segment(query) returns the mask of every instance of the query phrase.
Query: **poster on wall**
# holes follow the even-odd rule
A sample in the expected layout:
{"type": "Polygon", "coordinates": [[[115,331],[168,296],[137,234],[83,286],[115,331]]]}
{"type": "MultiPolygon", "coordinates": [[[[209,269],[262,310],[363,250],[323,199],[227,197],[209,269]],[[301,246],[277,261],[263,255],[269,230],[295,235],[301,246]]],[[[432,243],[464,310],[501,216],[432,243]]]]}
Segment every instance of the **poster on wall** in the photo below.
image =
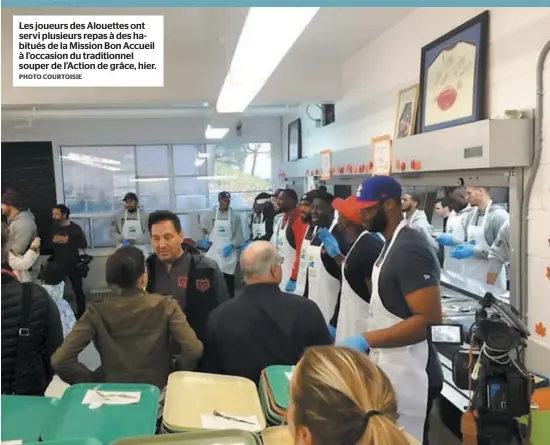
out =
{"type": "Polygon", "coordinates": [[[331,171],[332,167],[331,160],[332,160],[331,155],[331,150],[324,150],[320,152],[321,164],[321,180],[325,181],[331,179],[331,171]]]}
{"type": "Polygon", "coordinates": [[[489,11],[485,11],[427,45],[422,48],[421,55],[420,90],[417,133],[422,133],[477,121],[485,117],[485,95],[489,18],[489,11]]]}
{"type": "Polygon", "coordinates": [[[397,102],[393,140],[413,135],[414,134],[418,103],[419,85],[416,84],[399,91],[397,102]]]}
{"type": "Polygon", "coordinates": [[[373,138],[371,143],[373,152],[373,168],[372,175],[375,176],[390,175],[392,164],[391,141],[390,135],[385,135],[375,138],[373,138]]]}

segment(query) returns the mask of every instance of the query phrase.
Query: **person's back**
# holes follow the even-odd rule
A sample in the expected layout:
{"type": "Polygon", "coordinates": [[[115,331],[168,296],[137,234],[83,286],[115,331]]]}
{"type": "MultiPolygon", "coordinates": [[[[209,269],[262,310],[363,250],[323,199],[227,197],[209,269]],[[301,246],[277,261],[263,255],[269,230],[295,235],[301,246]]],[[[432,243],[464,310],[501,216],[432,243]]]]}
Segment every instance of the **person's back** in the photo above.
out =
{"type": "Polygon", "coordinates": [[[297,295],[281,292],[278,286],[281,274],[276,249],[267,241],[256,241],[245,249],[241,257],[241,269],[248,285],[240,296],[225,303],[212,312],[208,322],[208,339],[206,345],[206,354],[202,370],[208,372],[242,376],[258,382],[261,370],[271,365],[295,365],[309,346],[332,344],[332,340],[320,310],[314,302],[297,295]]]}
{"type": "Polygon", "coordinates": [[[54,368],[62,379],[70,384],[86,382],[147,383],[163,388],[166,384],[168,375],[174,370],[193,370],[202,354],[202,345],[189,325],[176,300],[156,294],[149,294],[142,291],[146,279],[143,253],[136,247],[123,247],[110,257],[107,264],[107,282],[113,287],[118,284],[120,290],[118,295],[107,301],[89,304],[82,318],[78,321],[60,349],[55,353],[52,362],[54,368]],[[78,355],[92,340],[101,358],[101,367],[93,372],[78,362],[78,355]],[[171,339],[179,346],[179,353],[176,357],[175,368],[172,362],[171,339]]]}
{"type": "Polygon", "coordinates": [[[33,395],[42,396],[53,377],[53,372],[50,365],[50,357],[63,341],[61,325],[57,308],[45,290],[34,283],[21,283],[7,264],[8,247],[6,242],[8,238],[7,226],[3,223],[2,232],[1,315],[2,319],[1,332],[1,380],[2,394],[33,395]]]}

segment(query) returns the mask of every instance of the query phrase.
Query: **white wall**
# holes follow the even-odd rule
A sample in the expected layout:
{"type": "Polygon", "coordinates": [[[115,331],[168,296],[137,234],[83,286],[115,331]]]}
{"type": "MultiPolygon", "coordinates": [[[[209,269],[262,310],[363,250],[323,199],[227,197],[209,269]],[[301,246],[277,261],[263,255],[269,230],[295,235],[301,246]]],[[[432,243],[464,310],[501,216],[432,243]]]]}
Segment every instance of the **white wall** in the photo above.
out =
{"type": "MultiPolygon", "coordinates": [[[[315,128],[315,124],[302,113],[303,156],[311,156],[324,149],[334,150],[369,145],[371,138],[393,132],[397,91],[419,81],[421,47],[483,11],[481,8],[421,8],[411,14],[347,61],[343,67],[344,97],[336,106],[336,122],[324,128],[315,128]]],[[[539,52],[550,37],[550,8],[493,8],[491,12],[490,31],[488,106],[490,116],[501,115],[505,109],[533,109],[536,103],[535,70],[539,52]]],[[[536,351],[538,344],[550,349],[550,222],[550,131],[550,56],[546,62],[545,82],[546,86],[546,116],[544,124],[545,136],[543,162],[532,197],[530,213],[529,274],[530,292],[528,316],[534,347],[529,349],[536,351]],[[535,334],[535,325],[540,321],[549,329],[546,338],[535,334]]],[[[550,352],[544,349],[547,362],[550,368],[550,352]]],[[[283,129],[292,120],[294,116],[284,120],[283,129]]],[[[286,132],[282,138],[286,148],[286,132]]]]}

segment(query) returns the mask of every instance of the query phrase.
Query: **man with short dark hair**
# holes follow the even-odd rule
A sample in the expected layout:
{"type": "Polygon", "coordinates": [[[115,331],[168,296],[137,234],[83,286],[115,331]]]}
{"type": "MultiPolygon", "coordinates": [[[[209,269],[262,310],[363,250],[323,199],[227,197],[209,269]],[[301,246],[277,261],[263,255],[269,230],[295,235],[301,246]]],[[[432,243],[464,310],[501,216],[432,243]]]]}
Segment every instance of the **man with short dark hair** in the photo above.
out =
{"type": "Polygon", "coordinates": [[[76,316],[79,318],[84,314],[86,307],[86,298],[83,288],[82,276],[78,270],[78,266],[80,254],[80,249],[85,249],[87,246],[87,241],[81,227],[70,220],[70,210],[65,204],[57,204],[52,211],[52,217],[54,222],[52,232],[51,256],[49,260],[60,264],[64,267],[65,273],[70,282],[74,292],[77,306],[76,316]]]}
{"type": "Polygon", "coordinates": [[[433,228],[428,220],[425,211],[420,209],[422,198],[418,195],[404,194],[401,199],[402,210],[405,214],[407,224],[412,228],[422,233],[425,237],[427,241],[436,253],[439,251],[439,246],[433,237],[433,228]]]}
{"type": "Polygon", "coordinates": [[[339,345],[351,347],[364,351],[370,349],[370,358],[386,373],[396,392],[398,407],[398,423],[419,442],[428,443],[428,417],[434,400],[440,394],[443,383],[443,374],[435,348],[428,341],[428,325],[443,323],[440,294],[440,267],[434,252],[423,234],[408,226],[401,209],[401,185],[391,176],[374,176],[361,183],[355,201],[355,208],[362,213],[364,226],[371,232],[382,234],[386,242],[372,272],[372,291],[370,303],[367,332],[344,339],[339,345]]]}
{"type": "Polygon", "coordinates": [[[207,258],[192,246],[185,244],[180,219],[174,213],[167,211],[157,211],[149,214],[148,227],[154,252],[146,261],[148,274],[147,291],[153,293],[157,293],[173,297],[178,301],[188,320],[201,342],[205,334],[206,320],[211,311],[229,298],[227,287],[223,275],[215,261],[207,258]]]}
{"type": "Polygon", "coordinates": [[[201,370],[211,373],[242,376],[258,383],[262,369],[272,365],[296,365],[307,347],[332,344],[332,340],[321,313],[316,304],[308,299],[281,291],[278,286],[281,280],[282,271],[275,246],[266,241],[255,241],[245,248],[241,255],[240,264],[244,279],[247,285],[242,294],[215,309],[209,317],[206,341],[206,356],[201,370]]]}
{"type": "Polygon", "coordinates": [[[125,245],[133,245],[141,249],[147,257],[150,252],[148,246],[148,214],[140,209],[138,197],[136,193],[130,192],[123,197],[124,207],[113,216],[110,229],[110,236],[116,243],[118,247],[125,245]]]}
{"type": "Polygon", "coordinates": [[[278,198],[278,208],[283,213],[283,217],[279,221],[275,230],[275,241],[280,259],[282,262],[282,280],[280,285],[281,289],[290,292],[295,292],[300,260],[301,247],[308,225],[302,221],[300,208],[297,207],[298,201],[298,197],[296,193],[293,189],[284,189],[280,191],[278,198]]]}

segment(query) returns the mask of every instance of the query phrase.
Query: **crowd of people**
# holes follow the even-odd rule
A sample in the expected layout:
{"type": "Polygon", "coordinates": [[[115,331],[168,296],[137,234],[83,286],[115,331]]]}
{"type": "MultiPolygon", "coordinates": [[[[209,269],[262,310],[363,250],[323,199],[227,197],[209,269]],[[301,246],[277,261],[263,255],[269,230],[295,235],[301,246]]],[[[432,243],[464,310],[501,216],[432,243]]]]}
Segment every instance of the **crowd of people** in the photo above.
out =
{"type": "Polygon", "coordinates": [[[104,278],[114,295],[105,301],[86,304],[78,263],[87,241],[80,227],[70,220],[70,211],[63,203],[54,207],[50,258],[41,271],[38,282],[32,282],[28,270],[40,254],[34,219],[13,190],[2,194],[2,214],[8,218],[2,226],[2,394],[42,395],[55,374],[68,384],[88,382],[140,382],[165,387],[169,374],[177,369],[241,376],[258,382],[262,370],[271,365],[298,365],[292,381],[289,426],[300,444],[315,445],[325,443],[406,444],[412,439],[428,444],[429,413],[443,386],[443,376],[437,353],[428,340],[428,325],[442,323],[439,282],[441,266],[437,253],[444,248],[444,268],[474,271],[477,278],[502,286],[503,265],[507,264],[508,224],[506,211],[490,201],[488,190],[478,187],[456,188],[433,207],[444,220],[444,232],[436,236],[420,205],[420,198],[403,193],[400,184],[391,177],[379,176],[362,181],[355,196],[339,200],[322,188],[307,192],[300,200],[292,188],[257,195],[249,222],[249,239],[245,241],[241,218],[231,207],[230,192],[220,192],[217,205],[202,221],[203,240],[186,240],[178,215],[166,210],[144,213],[134,192],[124,196],[124,208],[113,217],[110,233],[118,248],[107,259],[104,278]],[[98,369],[89,369],[79,361],[79,354],[92,342],[102,359],[98,369]],[[75,313],[63,298],[65,281],[71,282],[76,298],[75,313]],[[235,297],[235,273],[239,264],[246,287],[235,297]]]}

